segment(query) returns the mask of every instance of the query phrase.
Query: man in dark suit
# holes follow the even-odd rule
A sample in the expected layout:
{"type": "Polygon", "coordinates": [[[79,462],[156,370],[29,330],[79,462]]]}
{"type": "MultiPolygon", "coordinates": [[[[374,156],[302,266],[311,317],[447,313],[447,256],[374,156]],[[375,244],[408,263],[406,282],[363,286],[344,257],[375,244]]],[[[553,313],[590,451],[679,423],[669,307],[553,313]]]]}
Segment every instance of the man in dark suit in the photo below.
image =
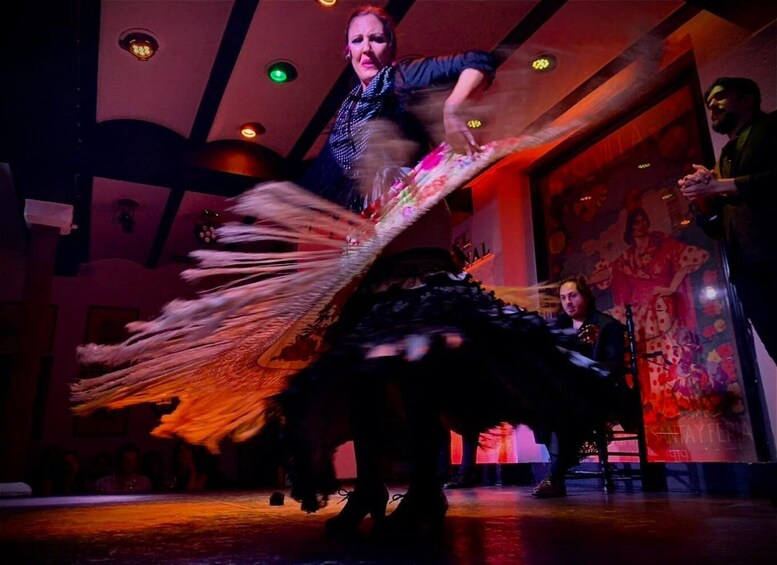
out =
{"type": "Polygon", "coordinates": [[[744,309],[773,360],[777,361],[777,304],[771,296],[777,287],[777,237],[774,232],[777,215],[777,112],[766,114],[761,109],[761,97],[758,85],[749,78],[723,77],[716,80],[704,94],[714,132],[726,135],[729,140],[713,170],[693,164],[695,171],[678,181],[682,192],[696,207],[700,224],[710,236],[723,239],[728,259],[730,276],[744,309]]]}
{"type": "MultiPolygon", "coordinates": [[[[556,327],[561,330],[573,330],[577,337],[576,341],[570,344],[575,350],[598,362],[610,371],[614,383],[619,381],[624,369],[625,342],[625,328],[616,320],[607,314],[597,311],[595,307],[595,297],[583,276],[579,275],[562,281],[559,287],[559,296],[563,312],[557,319],[556,327]]],[[[566,495],[565,476],[568,470],[578,463],[581,447],[593,430],[549,430],[535,429],[535,440],[546,445],[550,456],[551,467],[549,476],[542,480],[532,491],[532,495],[539,498],[561,497],[566,495]]],[[[607,399],[603,399],[603,404],[611,403],[613,418],[618,419],[620,401],[614,395],[607,399]]]]}

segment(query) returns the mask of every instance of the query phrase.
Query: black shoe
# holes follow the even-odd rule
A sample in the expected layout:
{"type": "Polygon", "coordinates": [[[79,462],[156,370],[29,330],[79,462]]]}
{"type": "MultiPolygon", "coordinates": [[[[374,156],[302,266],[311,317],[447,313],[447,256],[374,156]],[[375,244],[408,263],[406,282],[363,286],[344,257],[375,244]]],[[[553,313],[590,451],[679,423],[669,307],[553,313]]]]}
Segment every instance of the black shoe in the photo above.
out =
{"type": "Polygon", "coordinates": [[[542,480],[531,492],[532,496],[539,498],[553,498],[566,496],[566,489],[563,480],[555,479],[549,477],[542,480]]]}
{"type": "Polygon", "coordinates": [[[444,485],[444,489],[455,489],[472,488],[476,486],[476,482],[472,478],[462,477],[456,477],[444,485]]]}
{"type": "Polygon", "coordinates": [[[388,491],[384,486],[367,491],[358,489],[351,491],[341,491],[346,501],[346,505],[338,515],[327,520],[325,524],[326,533],[328,537],[343,537],[355,534],[364,518],[369,514],[376,523],[384,518],[388,497],[388,491]]]}
{"type": "Polygon", "coordinates": [[[419,489],[410,489],[402,499],[397,508],[383,520],[377,523],[373,531],[376,536],[385,539],[402,539],[415,538],[426,532],[432,535],[441,532],[445,515],[448,509],[447,499],[441,489],[437,487],[424,492],[419,489]]]}

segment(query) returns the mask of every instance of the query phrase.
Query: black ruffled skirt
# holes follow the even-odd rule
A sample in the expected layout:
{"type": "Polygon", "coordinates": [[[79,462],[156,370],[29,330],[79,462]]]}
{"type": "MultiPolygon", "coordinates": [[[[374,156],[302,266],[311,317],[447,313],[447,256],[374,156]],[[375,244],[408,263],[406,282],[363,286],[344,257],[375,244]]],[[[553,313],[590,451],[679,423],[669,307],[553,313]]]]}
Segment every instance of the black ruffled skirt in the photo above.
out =
{"type": "Polygon", "coordinates": [[[539,314],[502,302],[466,273],[456,273],[447,250],[426,249],[410,251],[376,263],[328,335],[332,347],[316,362],[296,376],[281,400],[289,451],[292,455],[290,467],[294,498],[311,500],[313,491],[325,496],[336,488],[332,463],[335,448],[353,437],[349,415],[354,403],[366,402],[378,406],[373,425],[385,427],[401,419],[402,408],[386,387],[396,386],[428,400],[426,404],[450,429],[463,434],[480,433],[504,422],[554,430],[592,430],[606,419],[613,392],[612,381],[601,368],[577,363],[563,346],[563,336],[553,332],[539,314]]]}

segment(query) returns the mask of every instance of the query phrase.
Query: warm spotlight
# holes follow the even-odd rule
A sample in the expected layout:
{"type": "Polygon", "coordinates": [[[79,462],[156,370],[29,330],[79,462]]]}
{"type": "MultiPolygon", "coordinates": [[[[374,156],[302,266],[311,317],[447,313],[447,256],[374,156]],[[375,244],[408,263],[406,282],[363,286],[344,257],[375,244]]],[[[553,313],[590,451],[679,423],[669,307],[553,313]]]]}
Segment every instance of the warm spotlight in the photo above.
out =
{"type": "Polygon", "coordinates": [[[194,229],[194,235],[198,242],[208,245],[216,243],[217,239],[216,230],[221,224],[219,219],[220,213],[205,208],[195,222],[194,229]]]}
{"type": "Polygon", "coordinates": [[[127,30],[120,36],[119,45],[125,50],[141,61],[147,61],[158,51],[159,45],[156,39],[144,30],[127,30]]]}
{"type": "Polygon", "coordinates": [[[252,139],[259,135],[263,134],[267,131],[265,127],[259,123],[255,122],[251,122],[241,125],[240,132],[242,136],[248,139],[252,139]]]}
{"type": "Polygon", "coordinates": [[[554,55],[548,54],[543,54],[536,57],[531,63],[532,69],[538,72],[550,72],[556,67],[557,63],[557,59],[554,55]]]}

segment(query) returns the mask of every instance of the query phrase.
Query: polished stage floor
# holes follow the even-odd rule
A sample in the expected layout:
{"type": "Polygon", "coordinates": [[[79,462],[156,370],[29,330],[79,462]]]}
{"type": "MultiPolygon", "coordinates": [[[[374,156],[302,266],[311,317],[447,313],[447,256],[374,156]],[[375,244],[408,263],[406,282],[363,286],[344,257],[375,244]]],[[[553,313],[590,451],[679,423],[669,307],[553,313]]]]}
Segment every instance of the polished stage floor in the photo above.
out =
{"type": "Polygon", "coordinates": [[[633,492],[604,493],[592,486],[572,487],[566,499],[536,500],[530,496],[530,486],[488,487],[448,491],[450,510],[441,537],[413,542],[399,539],[378,542],[371,540],[366,522],[363,535],[348,541],[329,541],[323,535],[324,520],[340,511],[335,499],[317,514],[307,515],[288,497],[283,506],[269,506],[270,491],[124,496],[0,499],[0,554],[4,563],[23,564],[71,563],[86,564],[315,564],[410,563],[469,564],[548,564],[691,563],[777,563],[777,509],[769,500],[633,492]]]}

